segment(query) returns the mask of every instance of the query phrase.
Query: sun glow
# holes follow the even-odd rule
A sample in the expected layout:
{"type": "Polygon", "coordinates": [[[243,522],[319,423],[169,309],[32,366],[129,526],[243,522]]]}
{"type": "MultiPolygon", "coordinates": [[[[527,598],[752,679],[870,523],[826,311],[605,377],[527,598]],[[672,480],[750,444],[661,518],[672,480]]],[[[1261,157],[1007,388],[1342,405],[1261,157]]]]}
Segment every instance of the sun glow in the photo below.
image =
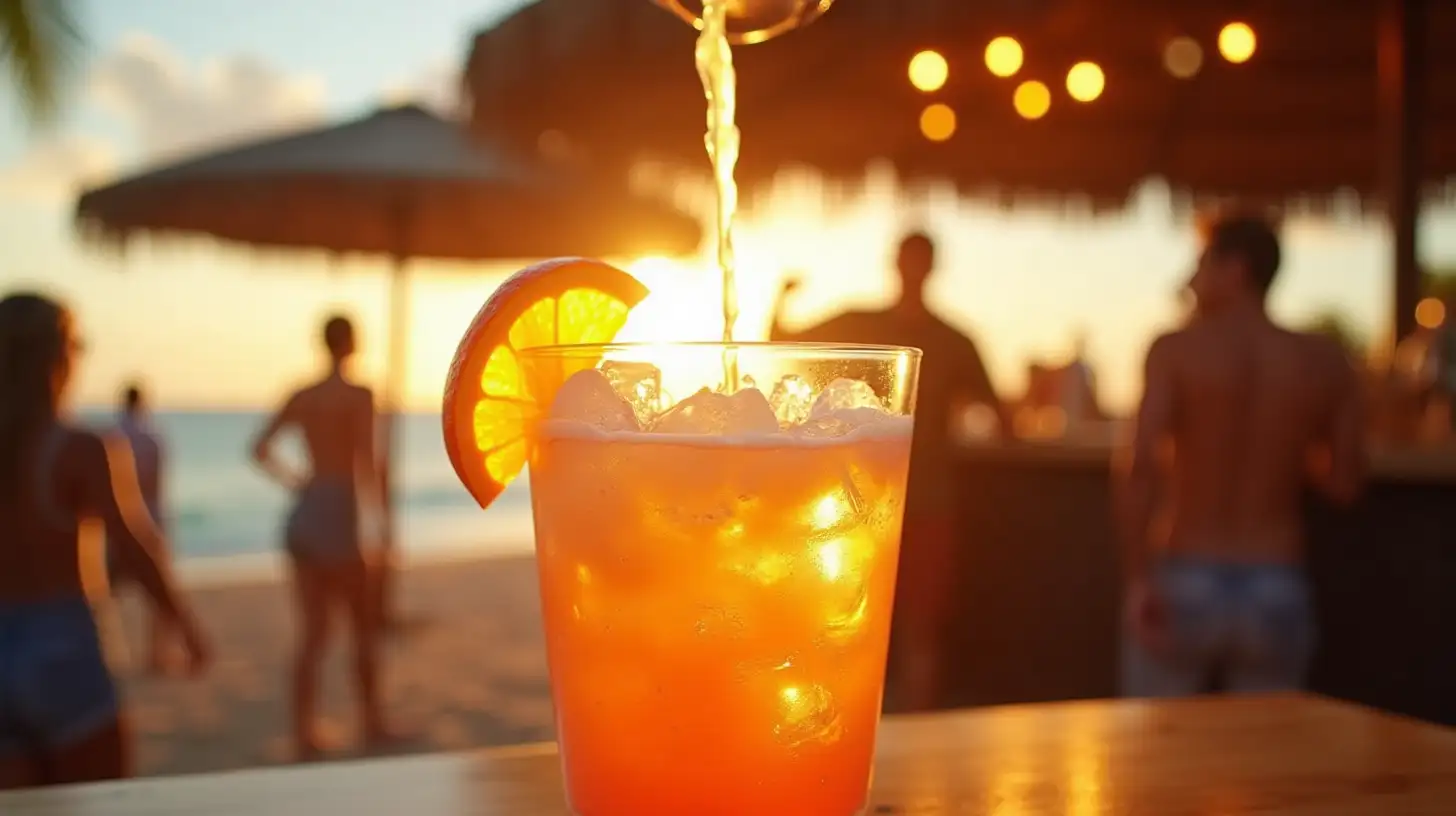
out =
{"type": "Polygon", "coordinates": [[[691,341],[711,341],[721,339],[723,319],[716,272],[705,265],[698,265],[667,258],[653,256],[639,259],[628,265],[627,270],[647,287],[650,294],[634,309],[617,338],[621,342],[644,343],[661,343],[691,341]]]}
{"type": "MultiPolygon", "coordinates": [[[[716,266],[708,259],[678,259],[651,256],[637,259],[625,268],[648,288],[649,294],[631,313],[616,339],[620,343],[665,344],[645,356],[661,369],[662,386],[670,401],[681,400],[701,387],[716,387],[722,379],[721,364],[716,356],[690,352],[674,351],[667,344],[687,342],[720,342],[723,333],[722,281],[716,266]]],[[[737,282],[740,306],[740,318],[735,329],[735,339],[747,341],[762,339],[756,325],[768,307],[758,295],[762,287],[755,284],[752,266],[745,264],[739,266],[737,282]]],[[[644,355],[638,351],[634,359],[642,359],[644,355]]]]}

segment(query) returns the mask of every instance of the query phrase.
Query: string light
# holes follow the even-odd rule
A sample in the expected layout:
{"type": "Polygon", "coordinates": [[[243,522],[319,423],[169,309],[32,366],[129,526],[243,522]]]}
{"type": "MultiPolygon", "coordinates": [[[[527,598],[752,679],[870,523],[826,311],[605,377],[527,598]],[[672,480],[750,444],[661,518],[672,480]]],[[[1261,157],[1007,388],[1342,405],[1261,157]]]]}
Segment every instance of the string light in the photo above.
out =
{"type": "Polygon", "coordinates": [[[1067,74],[1066,85],[1069,95],[1075,100],[1081,102],[1090,102],[1098,98],[1102,93],[1105,87],[1105,77],[1103,71],[1096,63],[1084,61],[1073,65],[1067,74]]]}
{"type": "Polygon", "coordinates": [[[911,59],[909,66],[909,77],[912,85],[920,91],[929,93],[942,89],[948,80],[949,70],[948,63],[944,56],[933,50],[926,50],[918,53],[911,59]]]}
{"type": "Polygon", "coordinates": [[[1022,83],[1016,88],[1013,97],[1013,104],[1018,114],[1029,120],[1035,120],[1041,118],[1048,112],[1051,102],[1051,93],[1045,84],[1039,81],[1030,80],[1022,83]]]}
{"type": "Polygon", "coordinates": [[[1179,36],[1169,41],[1164,50],[1163,59],[1164,65],[1169,74],[1179,79],[1190,79],[1200,71],[1203,63],[1203,49],[1195,40],[1186,36],[1179,36]]]}
{"type": "Polygon", "coordinates": [[[1427,297],[1419,302],[1415,310],[1415,319],[1418,325],[1427,329],[1435,329],[1440,327],[1445,321],[1447,315],[1444,303],[1439,299],[1432,297],[1427,297]]]}
{"type": "Polygon", "coordinates": [[[1000,36],[993,39],[987,46],[985,52],[985,62],[988,69],[993,75],[1004,78],[1014,76],[1021,68],[1024,61],[1024,52],[1019,42],[1010,36],[1000,36]]]}
{"type": "Polygon", "coordinates": [[[1233,22],[1224,26],[1218,37],[1218,47],[1221,54],[1228,62],[1238,64],[1246,62],[1254,55],[1257,45],[1257,41],[1254,31],[1248,24],[1241,22],[1233,22]]]}
{"type": "Polygon", "coordinates": [[[957,118],[954,110],[947,105],[940,103],[935,103],[925,108],[922,112],[920,119],[920,129],[925,138],[934,142],[943,142],[952,138],[957,128],[957,118]]]}

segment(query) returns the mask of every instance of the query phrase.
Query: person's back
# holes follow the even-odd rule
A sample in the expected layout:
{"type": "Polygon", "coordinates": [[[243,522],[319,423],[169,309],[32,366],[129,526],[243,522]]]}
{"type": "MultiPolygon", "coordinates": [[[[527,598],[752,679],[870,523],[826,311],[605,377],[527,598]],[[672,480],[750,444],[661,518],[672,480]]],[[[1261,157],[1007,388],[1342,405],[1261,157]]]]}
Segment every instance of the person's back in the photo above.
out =
{"type": "Polygon", "coordinates": [[[359,474],[361,459],[367,452],[360,449],[361,426],[371,428],[374,420],[372,391],[339,377],[329,377],[298,391],[293,398],[295,420],[304,441],[310,464],[311,480],[332,480],[353,482],[359,474]]]}
{"type": "Polygon", "coordinates": [[[34,601],[67,597],[88,598],[96,591],[101,546],[83,519],[80,492],[73,472],[82,433],[56,423],[36,429],[39,433],[20,451],[20,489],[0,501],[0,527],[8,541],[0,549],[0,603],[34,601]]]}
{"type": "Polygon", "coordinates": [[[1190,287],[1198,298],[1198,312],[1186,328],[1158,338],[1148,352],[1135,438],[1119,473],[1119,501],[1126,539],[1127,587],[1123,677],[1124,691],[1138,696],[1189,695],[1219,685],[1239,692],[1297,688],[1314,647],[1313,610],[1302,566],[1303,544],[1302,495],[1311,478],[1338,502],[1354,499],[1363,474],[1363,424],[1358,385],[1349,361],[1333,341],[1280,329],[1266,314],[1263,303],[1281,260],[1277,237],[1262,219],[1232,218],[1214,224],[1190,287]],[[1166,463],[1171,483],[1162,491],[1159,481],[1166,463]]]}
{"type": "Polygon", "coordinates": [[[1174,550],[1218,555],[1233,560],[1297,563],[1302,550],[1302,498],[1312,452],[1329,438],[1349,387],[1349,366],[1340,348],[1327,338],[1287,331],[1264,319],[1234,317],[1205,319],[1170,337],[1173,374],[1181,415],[1173,421],[1171,436],[1176,454],[1172,475],[1168,546],[1174,550]]]}
{"type": "Polygon", "coordinates": [[[354,677],[359,696],[364,741],[372,746],[391,742],[396,736],[386,727],[378,690],[377,613],[373,601],[378,592],[371,584],[372,559],[364,546],[360,503],[381,503],[382,493],[375,453],[375,413],[372,392],[348,379],[347,367],[356,350],[353,324],[345,317],[326,320],[323,338],[329,357],[329,372],[320,380],[291,394],[254,440],[252,457],[274,480],[296,493],[285,527],[284,545],[292,564],[300,608],[300,640],[292,671],[294,739],[300,758],[316,758],[328,749],[316,723],[318,685],[323,656],[329,643],[331,607],[342,606],[348,613],[354,644],[354,677]],[[308,473],[293,473],[273,457],[273,445],[278,435],[290,427],[300,431],[309,457],[308,473]]]}
{"type": "Polygon", "coordinates": [[[13,295],[0,302],[0,744],[0,788],[108,779],[131,773],[126,723],[92,614],[91,603],[104,582],[101,527],[158,608],[179,631],[197,669],[206,658],[201,636],[156,555],[158,537],[139,495],[130,452],[123,442],[67,426],[59,419],[62,400],[74,366],[76,348],[69,313],[53,301],[36,295],[13,295]]]}

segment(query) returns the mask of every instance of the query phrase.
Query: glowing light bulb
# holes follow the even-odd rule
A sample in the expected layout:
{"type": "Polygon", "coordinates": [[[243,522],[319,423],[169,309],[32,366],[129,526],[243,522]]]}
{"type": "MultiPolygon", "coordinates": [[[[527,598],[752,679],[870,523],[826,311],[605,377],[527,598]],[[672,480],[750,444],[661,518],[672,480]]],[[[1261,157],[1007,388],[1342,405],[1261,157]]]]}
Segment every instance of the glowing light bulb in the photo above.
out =
{"type": "Polygon", "coordinates": [[[1427,329],[1437,329],[1446,321],[1446,307],[1442,301],[1433,297],[1427,297],[1419,302],[1415,310],[1415,319],[1418,325],[1427,329]]]}
{"type": "Polygon", "coordinates": [[[1239,64],[1248,61],[1255,53],[1257,45],[1257,40],[1253,29],[1244,22],[1233,22],[1224,26],[1218,37],[1218,46],[1221,54],[1229,63],[1239,64]]]}
{"type": "Polygon", "coordinates": [[[953,109],[944,104],[936,103],[925,108],[920,117],[920,128],[923,136],[927,139],[934,142],[943,142],[952,138],[957,128],[957,117],[953,109]]]}
{"type": "Polygon", "coordinates": [[[993,75],[1004,78],[1015,75],[1022,67],[1024,60],[1024,55],[1022,47],[1018,41],[1008,36],[1000,36],[992,40],[987,46],[985,52],[985,62],[988,69],[993,75]]]}
{"type": "Polygon", "coordinates": [[[1013,97],[1013,104],[1018,114],[1029,120],[1035,120],[1044,117],[1050,108],[1051,100],[1051,93],[1045,84],[1039,81],[1030,80],[1022,83],[1016,88],[1013,97]]]}
{"type": "Polygon", "coordinates": [[[1100,67],[1096,63],[1083,61],[1076,64],[1067,72],[1066,85],[1069,95],[1075,100],[1082,102],[1090,102],[1098,98],[1102,93],[1105,87],[1105,77],[1100,67]]]}
{"type": "Polygon", "coordinates": [[[913,86],[919,90],[927,93],[939,90],[948,82],[949,69],[948,62],[940,53],[932,50],[918,52],[911,60],[909,66],[909,77],[913,86]]]}
{"type": "Polygon", "coordinates": [[[1164,50],[1163,60],[1165,68],[1173,77],[1180,79],[1190,79],[1200,71],[1203,63],[1203,48],[1191,37],[1179,36],[1169,41],[1164,50]]]}

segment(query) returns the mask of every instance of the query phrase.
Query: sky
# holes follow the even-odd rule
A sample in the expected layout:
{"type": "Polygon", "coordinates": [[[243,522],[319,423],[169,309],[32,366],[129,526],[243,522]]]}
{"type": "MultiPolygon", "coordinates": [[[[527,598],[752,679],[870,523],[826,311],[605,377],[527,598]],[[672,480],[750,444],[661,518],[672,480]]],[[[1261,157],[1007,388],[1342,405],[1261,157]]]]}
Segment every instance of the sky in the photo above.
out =
{"type": "MultiPolygon", "coordinates": [[[[405,99],[448,105],[473,34],[523,4],[517,0],[318,0],[296,4],[235,0],[91,0],[76,4],[87,42],[67,88],[63,117],[47,130],[27,126],[10,85],[0,85],[0,291],[35,287],[63,298],[75,308],[88,344],[77,393],[85,404],[109,404],[125,381],[140,377],[161,405],[173,407],[257,407],[270,405],[318,368],[316,335],[321,318],[338,310],[355,315],[364,338],[360,375],[377,380],[384,365],[388,283],[381,261],[332,261],[310,254],[264,255],[209,242],[139,243],[123,255],[78,243],[69,222],[74,197],[82,187],[231,141],[336,121],[405,99]]],[[[1109,404],[1123,409],[1136,398],[1141,356],[1152,336],[1176,318],[1174,292],[1189,271],[1196,251],[1191,226],[1173,213],[1168,192],[1151,182],[1125,213],[1095,217],[1020,210],[1008,214],[938,189],[913,194],[900,189],[890,171],[872,169],[864,196],[831,205],[818,179],[789,175],[772,189],[753,194],[738,235],[744,338],[762,336],[780,279],[791,271],[807,281],[787,310],[790,322],[804,323],[848,307],[883,305],[896,294],[886,272],[892,242],[905,227],[928,227],[941,239],[942,271],[932,283],[931,306],[978,341],[1000,387],[1016,394],[1032,358],[1061,359],[1082,332],[1109,404]]],[[[1380,336],[1389,310],[1389,235],[1378,222],[1346,218],[1293,220],[1285,226],[1287,264],[1272,298],[1276,315],[1295,322],[1332,309],[1343,313],[1368,337],[1380,336]]],[[[420,261],[411,279],[409,404],[434,408],[454,346],[475,311],[513,265],[447,265],[420,261]]],[[[685,259],[623,259],[655,292],[628,324],[624,339],[713,339],[719,330],[716,279],[705,256],[685,259]]],[[[1456,211],[1435,211],[1421,225],[1421,256],[1433,265],[1456,265],[1456,211]]]]}

